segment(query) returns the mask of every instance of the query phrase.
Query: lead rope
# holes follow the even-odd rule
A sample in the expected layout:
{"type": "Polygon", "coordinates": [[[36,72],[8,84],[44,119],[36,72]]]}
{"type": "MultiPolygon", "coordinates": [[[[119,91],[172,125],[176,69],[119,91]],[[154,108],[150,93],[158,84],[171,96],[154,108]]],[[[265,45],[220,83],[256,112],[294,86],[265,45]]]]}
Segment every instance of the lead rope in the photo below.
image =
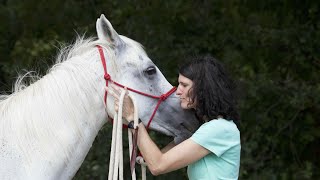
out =
{"type": "MultiPolygon", "coordinates": [[[[119,180],[123,180],[123,153],[122,132],[122,127],[123,121],[122,116],[123,102],[126,91],[122,90],[119,100],[119,109],[117,114],[116,112],[113,119],[118,121],[114,123],[114,125],[112,131],[112,139],[110,156],[109,165],[109,170],[108,179],[111,180],[117,180],[119,174],[119,180]]],[[[137,107],[136,102],[133,97],[129,95],[129,96],[132,100],[134,107],[134,128],[137,132],[138,122],[138,111],[137,107]]],[[[130,162],[132,158],[132,157],[131,153],[133,149],[132,136],[132,132],[128,127],[129,152],[130,162]]],[[[146,180],[146,164],[143,160],[139,155],[139,163],[141,165],[142,175],[142,180],[146,180]]],[[[136,178],[135,169],[133,169],[131,173],[132,180],[136,180],[136,178]]]]}
{"type": "Polygon", "coordinates": [[[138,164],[142,165],[141,166],[142,180],[146,180],[146,169],[147,165],[143,158],[144,157],[138,156],[136,160],[138,164]]]}

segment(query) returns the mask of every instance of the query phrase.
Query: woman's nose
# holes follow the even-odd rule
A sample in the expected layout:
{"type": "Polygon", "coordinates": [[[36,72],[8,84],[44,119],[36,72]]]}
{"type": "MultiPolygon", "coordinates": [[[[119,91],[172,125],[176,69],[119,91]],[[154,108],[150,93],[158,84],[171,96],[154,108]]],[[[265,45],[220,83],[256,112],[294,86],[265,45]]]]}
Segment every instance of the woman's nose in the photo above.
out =
{"type": "Polygon", "coordinates": [[[180,86],[181,85],[179,85],[176,91],[176,95],[181,95],[182,93],[180,86]]]}

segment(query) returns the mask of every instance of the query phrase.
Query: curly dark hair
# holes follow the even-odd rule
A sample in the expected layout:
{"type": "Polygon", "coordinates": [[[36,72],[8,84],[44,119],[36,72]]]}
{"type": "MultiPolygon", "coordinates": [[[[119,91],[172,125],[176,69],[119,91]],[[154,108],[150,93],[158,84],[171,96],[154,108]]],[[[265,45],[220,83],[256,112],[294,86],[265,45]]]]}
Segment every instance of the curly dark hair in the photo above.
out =
{"type": "Polygon", "coordinates": [[[220,114],[224,118],[228,120],[233,120],[238,126],[239,120],[239,115],[236,108],[235,88],[236,88],[234,81],[230,78],[227,72],[223,66],[219,61],[214,58],[210,56],[202,56],[194,58],[187,63],[179,67],[179,73],[193,81],[193,86],[190,90],[191,100],[190,104],[196,101],[196,108],[195,106],[196,115],[201,121],[208,120],[216,119],[220,114]]]}

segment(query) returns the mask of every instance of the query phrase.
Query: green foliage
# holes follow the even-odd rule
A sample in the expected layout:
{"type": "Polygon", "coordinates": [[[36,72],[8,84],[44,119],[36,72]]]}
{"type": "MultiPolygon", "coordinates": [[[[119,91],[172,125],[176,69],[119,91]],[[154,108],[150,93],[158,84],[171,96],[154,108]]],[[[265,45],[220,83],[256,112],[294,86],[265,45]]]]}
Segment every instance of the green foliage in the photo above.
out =
{"type": "MultiPolygon", "coordinates": [[[[320,2],[315,0],[305,1],[273,0],[262,1],[248,0],[234,0],[220,1],[216,0],[188,1],[133,0],[105,1],[98,0],[90,1],[61,0],[41,1],[30,0],[26,1],[8,0],[0,4],[0,17],[2,24],[0,28],[0,91],[9,91],[17,70],[35,68],[44,74],[47,68],[53,64],[55,55],[60,44],[69,43],[75,38],[77,32],[81,34],[86,32],[87,36],[95,36],[95,20],[101,13],[105,14],[119,33],[136,40],[144,45],[148,54],[172,83],[176,81],[176,68],[187,56],[199,54],[211,54],[224,62],[239,85],[239,107],[241,115],[241,131],[242,147],[240,179],[320,179],[319,167],[320,137],[318,116],[320,116],[320,86],[319,79],[320,59],[319,55],[320,39],[320,2]]],[[[75,179],[106,179],[111,138],[111,127],[108,123],[101,131],[75,179]]],[[[148,179],[187,179],[185,169],[157,177],[148,175],[148,179]]],[[[170,138],[156,134],[152,134],[153,139],[162,146],[170,141],[170,138]]]]}

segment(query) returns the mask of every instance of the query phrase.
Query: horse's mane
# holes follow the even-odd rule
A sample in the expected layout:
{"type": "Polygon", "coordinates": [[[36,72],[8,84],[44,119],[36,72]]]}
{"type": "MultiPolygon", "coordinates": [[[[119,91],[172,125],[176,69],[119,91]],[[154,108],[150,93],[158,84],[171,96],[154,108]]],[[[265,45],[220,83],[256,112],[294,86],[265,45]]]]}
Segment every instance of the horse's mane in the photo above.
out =
{"type": "MultiPolygon", "coordinates": [[[[67,45],[61,45],[55,62],[52,66],[52,67],[48,69],[46,74],[50,73],[52,71],[61,65],[63,62],[73,58],[73,57],[78,56],[84,53],[89,49],[94,46],[98,44],[100,45],[104,44],[104,47],[107,42],[100,42],[95,40],[97,39],[92,37],[85,39],[83,34],[82,36],[79,35],[75,41],[74,43],[67,45]]],[[[20,92],[30,85],[41,79],[42,76],[37,72],[35,71],[28,71],[23,74],[24,75],[19,75],[13,86],[11,94],[0,94],[0,104],[1,106],[1,102],[9,98],[19,92],[20,92]]]]}
{"type": "MultiPolygon", "coordinates": [[[[64,62],[76,56],[78,56],[86,52],[93,47],[97,45],[99,45],[105,48],[105,49],[109,49],[111,47],[110,42],[106,41],[96,40],[97,39],[93,37],[85,38],[83,34],[82,36],[78,35],[78,36],[74,43],[72,43],[68,45],[61,45],[55,62],[52,66],[52,67],[48,69],[46,74],[45,75],[49,73],[58,67],[64,62]]],[[[9,98],[37,81],[42,77],[38,72],[34,71],[28,71],[22,75],[19,75],[13,86],[11,94],[0,94],[0,105],[1,107],[1,102],[9,98]]],[[[125,40],[126,44],[130,45],[133,49],[137,51],[144,52],[144,48],[141,44],[134,41],[124,36],[121,36],[122,39],[125,40]]],[[[136,63],[135,65],[138,69],[142,68],[140,63],[136,63]]]]}
{"type": "MultiPolygon", "coordinates": [[[[56,62],[47,72],[45,76],[41,77],[37,75],[33,75],[30,71],[17,79],[12,94],[8,95],[1,95],[0,106],[0,137],[7,136],[8,132],[16,132],[12,138],[18,138],[19,146],[24,146],[24,141],[32,141],[31,137],[38,140],[39,143],[46,142],[53,133],[51,127],[57,127],[54,129],[63,129],[67,127],[72,131],[75,136],[80,137],[83,135],[82,128],[80,122],[85,122],[81,119],[83,114],[90,113],[93,107],[89,106],[100,100],[103,102],[103,89],[97,89],[91,87],[98,87],[95,70],[95,66],[90,66],[90,59],[99,59],[91,56],[99,56],[94,47],[97,45],[104,45],[106,55],[112,59],[113,53],[108,46],[107,42],[102,42],[93,38],[84,39],[82,35],[71,45],[61,48],[57,57],[56,62]],[[26,85],[24,79],[31,76],[30,85],[26,85]],[[67,119],[72,119],[67,124],[67,119]]],[[[68,157],[72,157],[68,149],[58,149],[64,141],[63,139],[49,139],[54,145],[61,156],[68,157]]],[[[87,127],[96,129],[94,121],[86,123],[87,127]]],[[[28,150],[25,153],[29,158],[28,150]]],[[[97,119],[97,117],[92,116],[93,119],[97,119]]],[[[21,148],[22,151],[28,148],[21,148]]],[[[101,79],[104,77],[101,74],[101,79]]],[[[98,107],[93,108],[98,110],[98,107]]]]}

